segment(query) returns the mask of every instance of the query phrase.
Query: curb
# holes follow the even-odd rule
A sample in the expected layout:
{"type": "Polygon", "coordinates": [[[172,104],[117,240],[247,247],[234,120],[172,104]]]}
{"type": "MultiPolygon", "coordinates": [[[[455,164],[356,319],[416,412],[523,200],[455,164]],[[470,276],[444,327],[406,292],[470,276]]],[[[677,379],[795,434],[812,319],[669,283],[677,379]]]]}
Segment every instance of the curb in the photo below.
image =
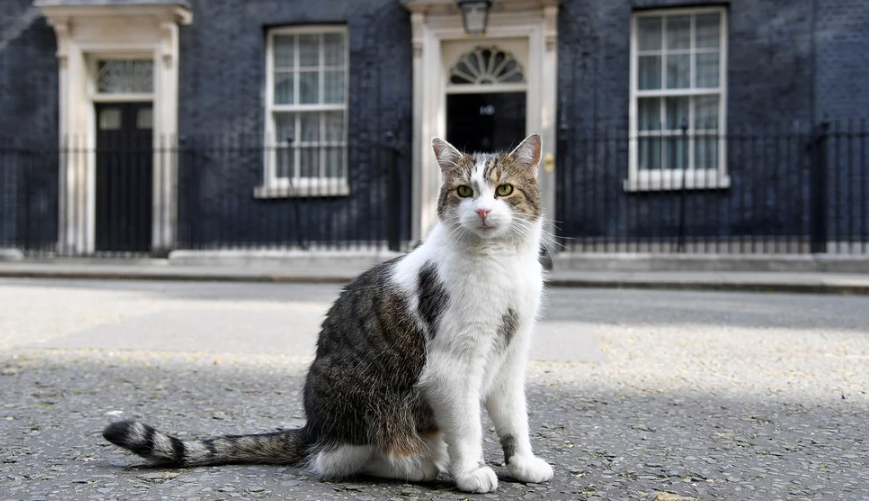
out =
{"type": "Polygon", "coordinates": [[[299,283],[322,284],[345,284],[353,280],[357,276],[301,275],[259,274],[219,274],[175,273],[147,273],[104,271],[97,270],[91,271],[80,271],[58,270],[47,271],[27,270],[0,270],[0,278],[54,279],[96,280],[153,281],[206,282],[242,282],[265,283],[299,283]]]}
{"type": "Polygon", "coordinates": [[[698,255],[686,254],[639,254],[579,253],[563,252],[553,257],[553,267],[560,271],[595,272],[607,271],[616,272],[768,272],[869,274],[869,256],[844,254],[838,255],[766,255],[702,254],[698,255]]]}
{"type": "MultiPolygon", "coordinates": [[[[869,283],[863,284],[754,281],[727,281],[679,280],[663,277],[659,279],[629,279],[614,277],[605,278],[561,277],[556,273],[550,275],[546,282],[549,287],[569,288],[622,289],[649,290],[789,293],[851,295],[869,295],[869,283]]],[[[309,274],[290,274],[261,272],[243,273],[201,273],[177,270],[146,272],[131,270],[122,271],[93,269],[88,270],[40,269],[4,269],[0,266],[0,278],[38,279],[101,280],[137,281],[218,282],[245,283],[324,284],[346,284],[356,278],[359,274],[309,274]]]]}
{"type": "Polygon", "coordinates": [[[869,285],[766,282],[715,282],[660,280],[626,280],[622,279],[604,280],[553,277],[546,282],[549,287],[568,288],[628,289],[639,290],[698,291],[736,292],[773,293],[821,294],[832,295],[869,295],[869,285]]]}

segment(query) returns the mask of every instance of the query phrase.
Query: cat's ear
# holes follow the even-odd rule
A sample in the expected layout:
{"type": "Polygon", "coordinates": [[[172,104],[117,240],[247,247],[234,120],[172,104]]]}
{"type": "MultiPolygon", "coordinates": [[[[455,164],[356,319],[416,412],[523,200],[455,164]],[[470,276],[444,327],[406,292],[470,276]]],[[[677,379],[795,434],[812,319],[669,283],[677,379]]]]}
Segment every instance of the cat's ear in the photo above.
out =
{"type": "Polygon", "coordinates": [[[431,145],[437,159],[438,164],[442,172],[457,168],[462,157],[462,153],[457,150],[456,148],[446,141],[436,137],[432,139],[431,145]]]}
{"type": "Polygon", "coordinates": [[[541,158],[542,139],[538,133],[533,133],[525,139],[512,151],[508,155],[514,164],[533,172],[536,177],[537,172],[537,168],[541,158]]]}

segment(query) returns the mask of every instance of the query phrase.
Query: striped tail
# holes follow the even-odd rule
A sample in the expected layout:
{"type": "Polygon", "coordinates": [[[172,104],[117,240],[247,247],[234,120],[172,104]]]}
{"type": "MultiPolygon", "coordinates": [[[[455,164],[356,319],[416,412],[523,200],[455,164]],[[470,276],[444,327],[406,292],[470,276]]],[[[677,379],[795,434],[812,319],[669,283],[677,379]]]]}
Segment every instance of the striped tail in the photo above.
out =
{"type": "Polygon", "coordinates": [[[165,434],[145,424],[134,421],[123,421],[110,424],[103,430],[103,437],[111,443],[127,449],[157,464],[180,467],[246,463],[251,464],[272,464],[297,465],[304,460],[307,448],[304,428],[295,430],[263,434],[243,435],[231,435],[201,440],[182,440],[165,434]]]}

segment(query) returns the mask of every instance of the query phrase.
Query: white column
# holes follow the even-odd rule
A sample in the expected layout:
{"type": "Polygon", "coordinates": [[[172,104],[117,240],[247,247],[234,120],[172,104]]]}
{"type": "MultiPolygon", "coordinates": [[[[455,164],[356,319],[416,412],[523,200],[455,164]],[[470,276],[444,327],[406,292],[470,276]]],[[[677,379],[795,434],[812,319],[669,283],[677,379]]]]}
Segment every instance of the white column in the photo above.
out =
{"type": "Polygon", "coordinates": [[[555,4],[543,7],[544,19],[542,66],[541,109],[541,131],[543,138],[543,159],[540,166],[539,177],[546,221],[544,229],[549,232],[554,234],[555,230],[556,183],[555,158],[557,139],[557,93],[558,89],[557,74],[557,26],[558,8],[555,4]]]}
{"type": "Polygon", "coordinates": [[[153,106],[154,120],[154,142],[155,146],[153,175],[154,183],[152,235],[152,251],[158,254],[174,248],[176,233],[177,196],[176,191],[177,163],[177,117],[178,95],[178,25],[171,21],[165,21],[160,24],[160,47],[155,57],[155,89],[153,106]]]}
{"type": "Polygon", "coordinates": [[[420,12],[411,13],[413,58],[413,85],[412,156],[412,179],[411,242],[415,243],[422,239],[423,233],[422,208],[423,165],[425,142],[422,136],[424,109],[423,101],[424,97],[424,35],[423,35],[425,15],[420,12]]]}

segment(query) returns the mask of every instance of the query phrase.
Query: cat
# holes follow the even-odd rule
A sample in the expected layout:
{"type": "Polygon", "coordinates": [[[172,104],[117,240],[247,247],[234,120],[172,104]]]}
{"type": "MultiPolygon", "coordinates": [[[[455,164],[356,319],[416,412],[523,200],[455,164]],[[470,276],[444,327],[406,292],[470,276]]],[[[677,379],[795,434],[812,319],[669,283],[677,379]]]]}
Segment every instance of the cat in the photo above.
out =
{"type": "Polygon", "coordinates": [[[412,481],[430,481],[449,471],[461,492],[485,493],[494,491],[499,483],[495,473],[483,460],[481,413],[484,405],[499,435],[508,474],[520,482],[541,483],[553,477],[551,464],[533,454],[530,442],[524,383],[530,342],[543,291],[543,270],[538,257],[543,231],[537,172],[541,154],[541,136],[533,133],[509,153],[465,154],[438,137],[431,142],[443,179],[437,206],[438,222],[423,243],[410,253],[372,268],[344,288],[323,321],[315,356],[305,380],[303,398],[307,422],[300,430],[183,441],[134,420],[111,423],[102,434],[107,440],[159,464],[181,467],[235,463],[302,465],[321,477],[339,479],[358,474],[412,481]]]}

